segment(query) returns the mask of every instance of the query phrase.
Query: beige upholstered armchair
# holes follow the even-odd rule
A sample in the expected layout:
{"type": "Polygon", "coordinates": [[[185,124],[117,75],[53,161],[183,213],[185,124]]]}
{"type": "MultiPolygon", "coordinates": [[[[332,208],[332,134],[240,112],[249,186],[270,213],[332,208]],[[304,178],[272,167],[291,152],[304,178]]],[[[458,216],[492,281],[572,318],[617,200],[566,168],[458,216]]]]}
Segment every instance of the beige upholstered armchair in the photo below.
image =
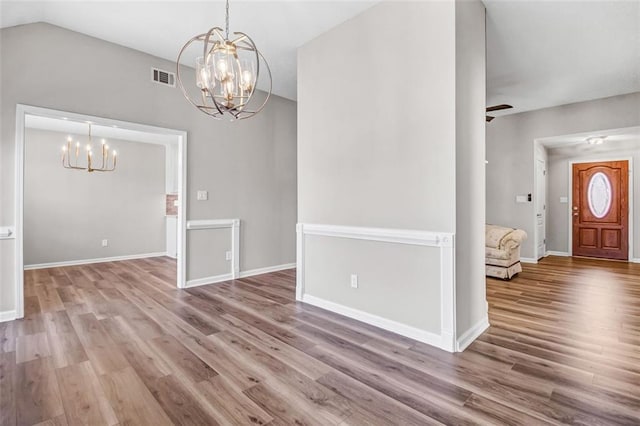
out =
{"type": "Polygon", "coordinates": [[[507,228],[494,225],[486,225],[486,230],[485,235],[486,241],[485,246],[485,268],[487,276],[505,279],[510,279],[522,270],[520,262],[520,248],[522,241],[526,239],[527,235],[525,231],[519,229],[507,228]]]}

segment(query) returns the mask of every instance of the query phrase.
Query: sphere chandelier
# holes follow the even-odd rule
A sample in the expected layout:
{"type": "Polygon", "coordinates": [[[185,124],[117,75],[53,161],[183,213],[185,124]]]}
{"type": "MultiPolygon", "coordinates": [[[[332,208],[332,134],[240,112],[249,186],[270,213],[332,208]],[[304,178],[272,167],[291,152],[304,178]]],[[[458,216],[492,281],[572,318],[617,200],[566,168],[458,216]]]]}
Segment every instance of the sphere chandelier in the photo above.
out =
{"type": "Polygon", "coordinates": [[[213,27],[208,32],[194,36],[180,50],[177,60],[177,81],[186,99],[202,112],[217,119],[227,118],[233,121],[252,117],[263,109],[271,95],[272,81],[270,68],[253,41],[247,34],[240,32],[233,32],[234,40],[229,38],[229,1],[226,0],[226,11],[225,30],[219,27],[213,27]],[[202,55],[195,58],[196,85],[189,90],[184,86],[181,76],[181,58],[191,45],[202,46],[202,55]],[[261,103],[254,98],[262,63],[268,77],[268,89],[265,99],[261,103]]]}

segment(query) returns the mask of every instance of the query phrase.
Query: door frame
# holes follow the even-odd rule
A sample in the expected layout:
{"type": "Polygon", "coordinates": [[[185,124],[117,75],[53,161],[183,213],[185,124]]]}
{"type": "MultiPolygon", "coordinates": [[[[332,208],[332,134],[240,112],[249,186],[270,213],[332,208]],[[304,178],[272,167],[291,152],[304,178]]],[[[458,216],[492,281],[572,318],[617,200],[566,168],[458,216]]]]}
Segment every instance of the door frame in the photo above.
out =
{"type": "Polygon", "coordinates": [[[572,216],[573,196],[573,164],[580,164],[617,161],[627,161],[629,170],[628,183],[628,196],[627,200],[628,204],[628,262],[634,262],[633,219],[633,208],[634,204],[633,195],[633,182],[634,178],[633,171],[633,157],[621,157],[613,155],[604,157],[584,158],[568,159],[568,206],[567,210],[568,224],[568,252],[569,256],[573,256],[573,220],[572,216]]]}
{"type": "MultiPolygon", "coordinates": [[[[535,139],[533,145],[534,149],[533,162],[533,198],[538,196],[540,186],[544,186],[545,190],[545,205],[547,205],[548,192],[547,189],[547,175],[545,172],[545,179],[541,182],[539,182],[537,170],[537,161],[540,159],[544,160],[545,164],[545,170],[548,171],[548,158],[545,146],[540,139],[535,139]]],[[[544,228],[545,235],[542,236],[538,235],[537,217],[536,208],[536,199],[532,199],[531,203],[532,209],[534,245],[533,250],[534,255],[531,263],[537,263],[540,259],[538,256],[538,242],[541,238],[546,239],[547,223],[547,209],[545,209],[544,214],[545,227],[544,228]]],[[[547,248],[545,242],[545,257],[547,253],[547,248]]]]}
{"type": "Polygon", "coordinates": [[[178,189],[179,193],[178,218],[178,233],[177,240],[178,244],[177,277],[176,288],[184,288],[186,283],[186,228],[187,220],[186,216],[187,194],[187,132],[185,131],[142,124],[89,115],[27,105],[17,104],[16,109],[15,152],[15,236],[15,302],[16,318],[24,318],[24,234],[24,198],[25,124],[26,114],[58,119],[67,119],[77,121],[90,121],[96,124],[106,126],[113,126],[143,132],[177,136],[178,142],[178,189]]]}

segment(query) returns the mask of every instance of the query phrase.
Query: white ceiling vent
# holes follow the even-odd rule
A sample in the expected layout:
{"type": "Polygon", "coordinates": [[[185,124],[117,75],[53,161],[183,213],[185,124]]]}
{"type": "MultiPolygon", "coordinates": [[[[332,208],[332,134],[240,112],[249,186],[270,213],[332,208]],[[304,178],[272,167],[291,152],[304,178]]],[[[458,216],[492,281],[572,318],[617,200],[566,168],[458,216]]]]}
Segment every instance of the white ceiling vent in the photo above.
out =
{"type": "Polygon", "coordinates": [[[155,68],[151,68],[151,77],[152,81],[156,82],[156,83],[172,87],[176,87],[175,78],[175,73],[170,72],[162,70],[155,68]]]}

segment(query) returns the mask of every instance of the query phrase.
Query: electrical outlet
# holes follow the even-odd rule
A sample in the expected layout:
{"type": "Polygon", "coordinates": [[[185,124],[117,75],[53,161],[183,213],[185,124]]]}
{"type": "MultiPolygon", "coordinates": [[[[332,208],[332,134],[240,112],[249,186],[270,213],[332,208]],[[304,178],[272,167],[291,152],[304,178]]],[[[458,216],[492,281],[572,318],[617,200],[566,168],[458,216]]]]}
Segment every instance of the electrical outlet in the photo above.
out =
{"type": "Polygon", "coordinates": [[[197,190],[197,200],[200,201],[204,201],[208,200],[208,191],[204,190],[197,190]]]}
{"type": "Polygon", "coordinates": [[[232,252],[230,251],[226,251],[225,257],[226,255],[226,260],[228,261],[232,259],[232,252]]]}
{"type": "Polygon", "coordinates": [[[350,283],[352,288],[358,288],[358,275],[356,274],[351,274],[351,276],[350,283]]]}
{"type": "Polygon", "coordinates": [[[108,241],[107,239],[103,239],[101,243],[102,247],[108,247],[108,241]]]}

